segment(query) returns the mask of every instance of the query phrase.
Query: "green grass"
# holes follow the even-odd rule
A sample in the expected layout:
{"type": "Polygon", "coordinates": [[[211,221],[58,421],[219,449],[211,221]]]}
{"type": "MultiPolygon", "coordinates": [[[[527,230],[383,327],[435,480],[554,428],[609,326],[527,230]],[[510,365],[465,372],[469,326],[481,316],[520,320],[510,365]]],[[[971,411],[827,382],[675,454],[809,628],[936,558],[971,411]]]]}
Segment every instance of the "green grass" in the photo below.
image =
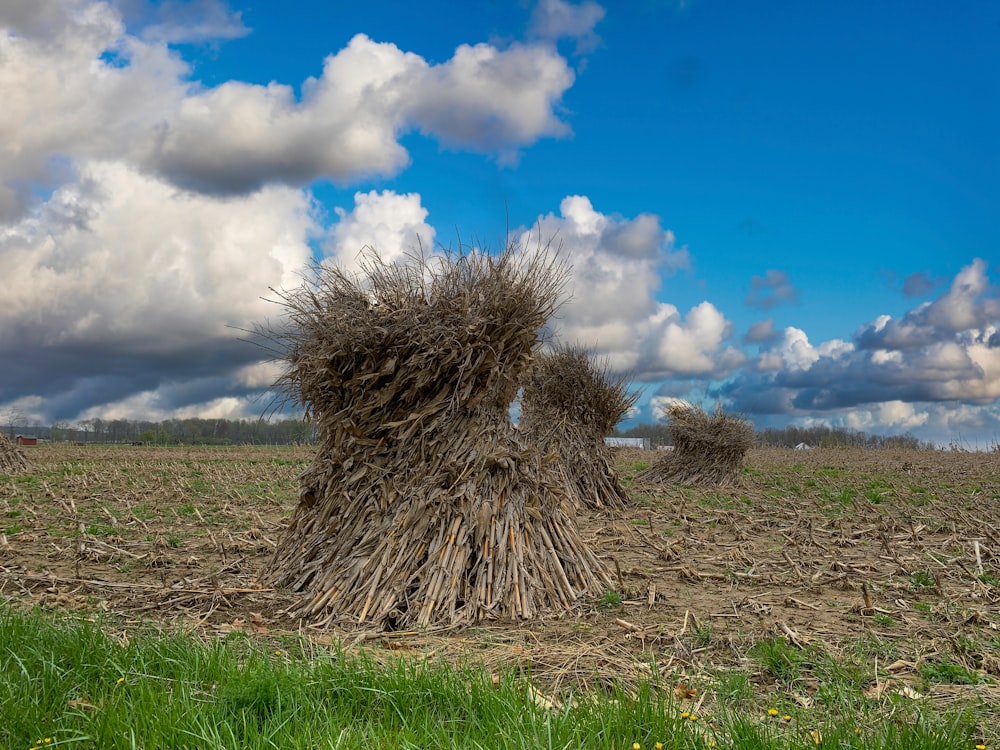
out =
{"type": "Polygon", "coordinates": [[[977,672],[969,670],[963,665],[949,661],[934,662],[927,661],[920,663],[919,674],[926,686],[936,684],[975,685],[984,680],[977,672]]]}
{"type": "Polygon", "coordinates": [[[935,580],[933,574],[925,570],[917,570],[912,573],[911,574],[910,578],[913,588],[918,591],[927,588],[933,588],[937,585],[935,580]]]}
{"type": "Polygon", "coordinates": [[[623,600],[621,594],[613,590],[607,590],[598,601],[598,606],[603,609],[613,609],[622,607],[623,600]]]}
{"type": "MultiPolygon", "coordinates": [[[[51,614],[19,612],[0,605],[0,748],[50,747],[110,750],[122,748],[227,748],[249,750],[264,748],[608,748],[657,747],[696,750],[712,747],[769,750],[816,747],[818,736],[822,748],[910,748],[928,750],[974,747],[965,715],[943,717],[932,713],[912,721],[864,722],[848,711],[836,722],[789,707],[787,716],[771,717],[758,707],[743,710],[754,697],[752,683],[740,672],[725,673],[718,682],[727,707],[715,716],[693,718],[674,703],[673,683],[644,682],[633,688],[618,687],[612,675],[599,690],[554,696],[559,705],[548,710],[538,707],[528,674],[510,669],[497,675],[477,666],[455,666],[425,659],[394,659],[381,663],[367,656],[314,648],[303,639],[266,640],[240,635],[205,641],[187,632],[137,629],[125,635],[122,623],[64,619],[51,614]]],[[[795,679],[805,670],[819,671],[819,654],[807,654],[784,679],[795,679]]],[[[773,641],[757,657],[785,662],[794,652],[773,641]]]]}
{"type": "Polygon", "coordinates": [[[646,684],[634,696],[613,688],[550,712],[535,705],[528,681],[512,672],[494,678],[486,670],[418,660],[397,660],[383,666],[367,658],[326,651],[290,658],[284,650],[242,637],[203,642],[188,634],[161,632],[131,633],[126,645],[104,633],[119,630],[111,623],[61,621],[49,616],[1,610],[0,619],[0,747],[29,749],[38,739],[51,738],[49,746],[111,750],[119,748],[334,748],[338,747],[461,748],[629,747],[636,741],[650,747],[658,740],[675,747],[692,747],[695,740],[663,694],[646,684]]]}
{"type": "Polygon", "coordinates": [[[883,478],[876,478],[865,483],[863,496],[874,504],[880,504],[891,496],[892,485],[883,478]]]}

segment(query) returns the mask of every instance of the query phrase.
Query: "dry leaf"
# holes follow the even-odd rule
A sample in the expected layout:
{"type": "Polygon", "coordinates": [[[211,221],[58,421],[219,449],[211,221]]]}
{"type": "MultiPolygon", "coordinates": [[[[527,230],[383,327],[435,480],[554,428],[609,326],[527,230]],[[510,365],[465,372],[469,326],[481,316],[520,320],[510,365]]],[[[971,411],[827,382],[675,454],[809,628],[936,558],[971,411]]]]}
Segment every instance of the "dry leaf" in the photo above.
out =
{"type": "Polygon", "coordinates": [[[822,744],[822,736],[819,730],[812,730],[810,733],[812,739],[815,744],[818,745],[822,744]]]}
{"type": "Polygon", "coordinates": [[[266,620],[260,613],[252,612],[251,614],[252,632],[259,635],[266,635],[269,631],[265,624],[266,620]]]}
{"type": "Polygon", "coordinates": [[[97,710],[97,707],[89,702],[85,696],[77,699],[70,699],[68,702],[69,707],[72,708],[81,709],[88,712],[92,712],[97,710]]]}
{"type": "Polygon", "coordinates": [[[884,682],[878,682],[863,691],[864,697],[872,699],[880,699],[886,690],[892,686],[892,681],[886,681],[884,682]]]}
{"type": "Polygon", "coordinates": [[[413,646],[407,642],[397,641],[389,641],[383,644],[383,646],[386,650],[403,651],[409,651],[413,650],[413,646]]]}
{"type": "Polygon", "coordinates": [[[908,686],[904,686],[898,690],[898,694],[911,699],[917,700],[923,698],[922,694],[919,693],[912,688],[908,686]]]}
{"type": "Polygon", "coordinates": [[[529,696],[536,705],[541,708],[547,710],[557,710],[560,708],[560,704],[556,699],[546,696],[531,686],[528,687],[529,696]]]}
{"type": "Polygon", "coordinates": [[[686,683],[678,683],[673,687],[674,696],[680,700],[694,699],[698,693],[697,689],[690,688],[686,683]]]}

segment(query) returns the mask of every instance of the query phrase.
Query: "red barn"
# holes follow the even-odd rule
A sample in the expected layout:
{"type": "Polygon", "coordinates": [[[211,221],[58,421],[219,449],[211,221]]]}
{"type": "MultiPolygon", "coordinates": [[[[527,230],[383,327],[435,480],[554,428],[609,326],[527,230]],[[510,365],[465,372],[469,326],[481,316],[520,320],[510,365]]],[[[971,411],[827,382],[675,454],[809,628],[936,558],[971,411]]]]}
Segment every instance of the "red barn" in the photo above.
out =
{"type": "Polygon", "coordinates": [[[32,446],[37,445],[37,438],[32,436],[17,435],[15,440],[17,445],[22,446],[32,446]]]}

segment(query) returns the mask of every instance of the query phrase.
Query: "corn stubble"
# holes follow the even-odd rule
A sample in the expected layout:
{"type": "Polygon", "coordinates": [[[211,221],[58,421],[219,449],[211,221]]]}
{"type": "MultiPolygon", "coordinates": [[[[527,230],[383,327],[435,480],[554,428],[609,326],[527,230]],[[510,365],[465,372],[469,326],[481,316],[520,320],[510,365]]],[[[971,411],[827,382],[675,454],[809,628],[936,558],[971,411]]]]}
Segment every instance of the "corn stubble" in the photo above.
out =
{"type": "Polygon", "coordinates": [[[541,249],[529,254],[512,245],[496,256],[476,251],[392,265],[370,252],[358,276],[334,267],[319,267],[314,281],[280,296],[289,325],[264,332],[278,347],[288,367],[278,384],[303,407],[318,428],[317,456],[301,477],[298,506],[267,571],[274,583],[306,594],[295,614],[326,624],[337,622],[367,623],[385,629],[468,623],[493,618],[532,618],[546,611],[568,608],[585,593],[603,589],[610,581],[606,570],[580,537],[556,454],[521,436],[510,421],[509,408],[540,344],[539,331],[557,306],[567,272],[541,249]]]}

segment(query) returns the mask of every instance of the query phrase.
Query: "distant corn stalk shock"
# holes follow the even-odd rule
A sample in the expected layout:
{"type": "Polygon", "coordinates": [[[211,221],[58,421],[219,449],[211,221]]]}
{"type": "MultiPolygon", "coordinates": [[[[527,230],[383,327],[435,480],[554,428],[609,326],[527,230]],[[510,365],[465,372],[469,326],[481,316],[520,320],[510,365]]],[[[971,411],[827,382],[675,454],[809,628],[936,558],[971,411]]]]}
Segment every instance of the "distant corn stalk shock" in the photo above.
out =
{"type": "Polygon", "coordinates": [[[11,475],[18,474],[30,470],[31,465],[25,456],[17,446],[9,440],[6,435],[0,432],[0,473],[11,475]]]}
{"type": "Polygon", "coordinates": [[[626,378],[611,376],[606,367],[595,365],[584,348],[563,346],[538,355],[523,389],[519,427],[532,440],[558,453],[566,484],[575,506],[589,509],[622,508],[630,501],[615,468],[613,452],[605,444],[604,439],[634,404],[639,394],[629,394],[626,378]]]}
{"type": "Polygon", "coordinates": [[[687,484],[729,486],[737,484],[748,453],[753,444],[753,426],[743,418],[726,414],[718,407],[711,416],[700,408],[684,402],[676,402],[668,408],[669,428],[675,447],[664,458],[636,475],[637,481],[653,484],[687,484]]]}
{"type": "Polygon", "coordinates": [[[517,432],[508,412],[539,345],[539,331],[557,306],[567,272],[540,250],[528,255],[510,247],[498,255],[472,252],[405,264],[387,264],[371,253],[357,277],[335,267],[318,268],[315,281],[280,296],[289,325],[264,332],[283,355],[287,368],[278,385],[305,409],[318,429],[318,453],[302,477],[297,508],[268,569],[270,579],[305,594],[297,613],[322,625],[334,622],[366,623],[384,629],[468,623],[489,619],[533,618],[546,611],[569,609],[583,594],[603,590],[610,581],[607,571],[579,536],[570,499],[555,456],[517,432]]]}

